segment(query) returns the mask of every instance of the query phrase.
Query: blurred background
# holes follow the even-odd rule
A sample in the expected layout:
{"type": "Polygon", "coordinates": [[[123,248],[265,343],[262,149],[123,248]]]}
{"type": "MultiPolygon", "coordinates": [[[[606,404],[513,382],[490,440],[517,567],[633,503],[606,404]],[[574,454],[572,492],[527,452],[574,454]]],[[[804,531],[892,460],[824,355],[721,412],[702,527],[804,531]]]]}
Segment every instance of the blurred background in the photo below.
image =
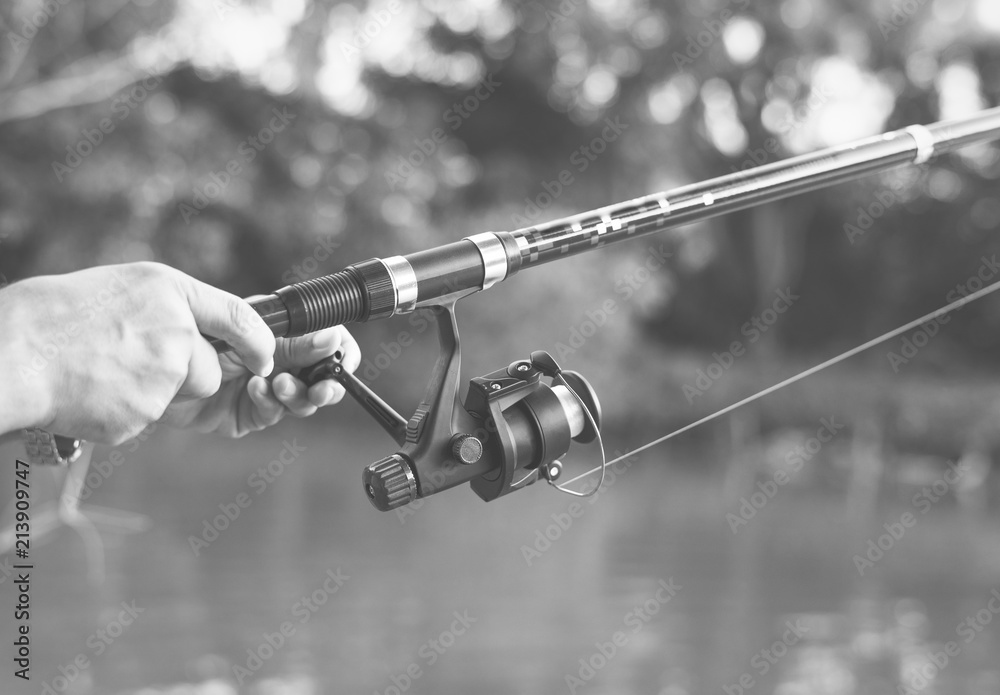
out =
{"type": "MultiPolygon", "coordinates": [[[[235,442],[155,427],[121,448],[96,448],[81,494],[84,516],[55,514],[65,472],[34,472],[35,557],[32,682],[14,680],[10,633],[3,638],[2,692],[187,694],[442,693],[992,693],[1000,691],[996,616],[1000,611],[1000,433],[1000,304],[989,298],[622,464],[597,499],[570,510],[572,499],[541,485],[486,505],[462,487],[395,514],[373,511],[360,488],[361,469],[394,447],[352,402],[235,442]]],[[[1000,90],[1000,6],[993,0],[677,0],[334,2],[315,0],[11,0],[0,6],[0,282],[110,263],[155,259],[244,296],[338,270],[365,257],[404,254],[487,230],[509,230],[905,126],[963,116],[996,104],[1000,90]]],[[[607,452],[623,452],[997,279],[1000,149],[989,145],[531,270],[459,306],[466,378],[486,373],[542,348],[592,379],[605,407],[607,452]]],[[[404,318],[354,327],[365,356],[359,375],[406,414],[417,404],[436,351],[435,338],[404,318]],[[401,331],[417,344],[398,350],[401,331]]],[[[0,609],[8,626],[17,600],[7,564],[0,563],[0,609]]],[[[4,466],[0,496],[13,499],[13,468],[4,466]]],[[[570,466],[594,464],[596,452],[581,448],[570,466]]]]}

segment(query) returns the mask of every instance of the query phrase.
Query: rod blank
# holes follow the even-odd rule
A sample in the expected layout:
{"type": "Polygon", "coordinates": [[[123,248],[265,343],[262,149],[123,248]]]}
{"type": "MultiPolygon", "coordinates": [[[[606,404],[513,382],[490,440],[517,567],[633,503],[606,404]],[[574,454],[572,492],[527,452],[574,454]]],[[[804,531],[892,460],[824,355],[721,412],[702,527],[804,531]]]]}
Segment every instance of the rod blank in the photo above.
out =
{"type": "MultiPolygon", "coordinates": [[[[334,274],[285,287],[274,294],[250,302],[278,337],[301,335],[342,323],[372,320],[434,304],[492,285],[496,280],[508,278],[520,270],[585,251],[770,202],[908,164],[924,164],[934,156],[970,145],[1000,138],[1000,108],[992,108],[962,119],[925,126],[911,126],[897,131],[613,205],[515,231],[484,234],[412,254],[364,261],[334,274]]],[[[222,341],[215,341],[218,350],[229,349],[222,341]]]]}
{"type": "Polygon", "coordinates": [[[923,126],[912,126],[878,136],[808,154],[621,203],[512,232],[521,247],[523,268],[582,252],[589,249],[687,224],[814,190],[907,164],[922,164],[934,156],[972,144],[1000,138],[1000,108],[993,108],[963,119],[923,126]]]}

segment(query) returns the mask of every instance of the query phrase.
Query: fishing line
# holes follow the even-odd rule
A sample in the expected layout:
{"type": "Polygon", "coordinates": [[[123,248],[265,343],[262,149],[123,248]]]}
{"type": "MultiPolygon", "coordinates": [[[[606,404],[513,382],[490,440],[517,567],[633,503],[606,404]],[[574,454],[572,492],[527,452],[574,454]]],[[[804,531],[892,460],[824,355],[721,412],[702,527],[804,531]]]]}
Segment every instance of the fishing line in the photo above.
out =
{"type": "MultiPolygon", "coordinates": [[[[362,474],[363,488],[374,507],[386,512],[440,490],[423,480],[440,472],[439,454],[450,450],[450,460],[471,464],[456,469],[446,488],[466,482],[483,500],[490,501],[541,478],[570,494],[597,494],[588,488],[571,490],[566,486],[599,471],[603,480],[607,463],[563,483],[562,476],[570,477],[560,458],[568,453],[565,423],[580,424],[577,409],[556,386],[539,381],[560,371],[551,356],[537,350],[542,370],[511,374],[509,366],[473,380],[465,404],[458,399],[460,345],[454,311],[455,302],[475,292],[486,290],[526,269],[641,237],[906,165],[921,164],[964,147],[1000,139],[1000,106],[951,121],[909,127],[711,179],[510,231],[480,233],[414,253],[365,260],[331,274],[294,283],[249,302],[276,336],[295,337],[342,324],[371,321],[430,307],[448,315],[435,314],[441,351],[423,402],[408,421],[351,374],[331,372],[327,359],[305,369],[314,379],[336,378],[400,447],[397,452],[369,465],[362,474]],[[488,452],[465,430],[490,417],[504,435],[488,452]],[[522,455],[531,452],[531,465],[522,455]]],[[[1000,288],[992,285],[612,460],[612,465],[796,382],[1000,288]]],[[[584,389],[584,427],[576,441],[586,444],[596,439],[591,430],[601,422],[599,403],[586,378],[577,374],[570,381],[584,389]]],[[[230,350],[223,340],[213,342],[220,351],[230,350]]],[[[580,465],[585,471],[593,461],[580,465]]]]}
{"type": "Polygon", "coordinates": [[[750,403],[850,358],[864,351],[965,306],[1000,289],[1000,282],[996,282],[919,318],[851,349],[843,353],[741,400],[626,453],[593,469],[564,482],[564,486],[601,471],[603,476],[603,469],[636,454],[640,453],[750,403]]]}

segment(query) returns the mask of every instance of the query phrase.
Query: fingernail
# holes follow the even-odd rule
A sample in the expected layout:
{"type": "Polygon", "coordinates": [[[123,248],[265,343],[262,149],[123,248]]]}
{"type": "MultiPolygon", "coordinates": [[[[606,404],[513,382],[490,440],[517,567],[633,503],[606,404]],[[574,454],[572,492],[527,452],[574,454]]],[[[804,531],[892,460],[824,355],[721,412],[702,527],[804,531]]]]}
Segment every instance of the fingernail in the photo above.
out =
{"type": "Polygon", "coordinates": [[[294,391],[294,386],[286,381],[281,381],[275,388],[277,394],[283,396],[287,396],[291,395],[294,391]]]}

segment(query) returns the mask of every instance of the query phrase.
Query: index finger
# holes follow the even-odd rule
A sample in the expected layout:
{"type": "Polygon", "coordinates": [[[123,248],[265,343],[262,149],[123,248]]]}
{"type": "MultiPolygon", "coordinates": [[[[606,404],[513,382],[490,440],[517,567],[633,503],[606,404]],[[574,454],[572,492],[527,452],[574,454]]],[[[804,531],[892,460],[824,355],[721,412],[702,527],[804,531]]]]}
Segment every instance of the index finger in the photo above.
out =
{"type": "Polygon", "coordinates": [[[234,295],[182,274],[184,280],[181,284],[199,331],[209,336],[222,339],[233,348],[244,364],[254,373],[261,376],[269,376],[274,366],[275,338],[270,328],[248,302],[234,295]]]}

